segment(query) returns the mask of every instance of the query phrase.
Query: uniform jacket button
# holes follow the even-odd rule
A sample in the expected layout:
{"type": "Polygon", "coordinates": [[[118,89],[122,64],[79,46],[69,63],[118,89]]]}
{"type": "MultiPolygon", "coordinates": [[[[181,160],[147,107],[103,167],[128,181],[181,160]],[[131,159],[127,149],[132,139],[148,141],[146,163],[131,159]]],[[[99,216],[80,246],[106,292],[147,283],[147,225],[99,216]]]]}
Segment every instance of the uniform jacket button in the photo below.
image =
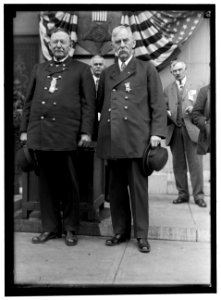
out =
{"type": "Polygon", "coordinates": [[[44,118],[44,116],[41,116],[42,121],[44,118]]]}
{"type": "Polygon", "coordinates": [[[127,110],[128,108],[128,106],[124,106],[124,109],[127,110]]]}
{"type": "Polygon", "coordinates": [[[52,104],[56,106],[57,103],[56,102],[52,102],[54,103],[52,104]]]}
{"type": "Polygon", "coordinates": [[[108,110],[110,113],[111,109],[111,108],[109,108],[108,110]]]}
{"type": "Polygon", "coordinates": [[[44,104],[47,102],[43,101],[40,103],[44,104]]]}
{"type": "Polygon", "coordinates": [[[128,96],[125,96],[126,101],[128,98],[128,96]]]}
{"type": "Polygon", "coordinates": [[[47,78],[50,78],[50,75],[48,75],[47,78]]]}
{"type": "Polygon", "coordinates": [[[108,119],[107,121],[109,124],[110,120],[110,119],[108,119]]]}
{"type": "Polygon", "coordinates": [[[124,120],[127,121],[129,119],[126,117],[124,117],[124,120]]]}
{"type": "Polygon", "coordinates": [[[45,87],[44,86],[44,90],[47,90],[49,88],[45,87]]]}
{"type": "Polygon", "coordinates": [[[52,121],[56,121],[56,117],[55,119],[53,116],[52,121]]]}
{"type": "Polygon", "coordinates": [[[115,89],[111,90],[114,92],[117,90],[115,89]]]}

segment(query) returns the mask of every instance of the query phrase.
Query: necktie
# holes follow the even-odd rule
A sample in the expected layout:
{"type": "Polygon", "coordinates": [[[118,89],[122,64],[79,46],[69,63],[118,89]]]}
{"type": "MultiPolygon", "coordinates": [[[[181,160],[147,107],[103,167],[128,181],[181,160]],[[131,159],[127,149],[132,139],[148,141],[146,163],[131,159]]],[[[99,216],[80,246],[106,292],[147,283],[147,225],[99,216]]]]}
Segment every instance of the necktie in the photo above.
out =
{"type": "Polygon", "coordinates": [[[124,70],[126,66],[125,62],[122,62],[121,67],[121,71],[123,71],[124,70]]]}
{"type": "Polygon", "coordinates": [[[179,80],[179,89],[182,90],[183,88],[182,80],[179,80]]]}
{"type": "Polygon", "coordinates": [[[98,89],[99,81],[99,77],[98,79],[97,77],[95,85],[96,87],[96,92],[98,89]]]}

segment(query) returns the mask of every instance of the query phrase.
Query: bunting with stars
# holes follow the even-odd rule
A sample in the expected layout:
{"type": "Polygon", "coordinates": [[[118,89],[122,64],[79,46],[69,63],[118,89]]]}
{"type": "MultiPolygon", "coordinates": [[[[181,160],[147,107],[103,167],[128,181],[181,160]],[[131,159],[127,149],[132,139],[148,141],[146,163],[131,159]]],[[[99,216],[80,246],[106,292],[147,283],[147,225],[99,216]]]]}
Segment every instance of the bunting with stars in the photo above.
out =
{"type": "Polygon", "coordinates": [[[177,11],[173,10],[171,11],[153,11],[131,12],[123,12],[121,20],[122,25],[130,26],[136,41],[135,52],[135,56],[145,60],[151,60],[155,66],[159,70],[163,69],[171,60],[175,59],[180,52],[180,46],[190,38],[199,25],[203,17],[203,11],[177,11]]]}
{"type": "MultiPolygon", "coordinates": [[[[204,12],[191,10],[185,11],[167,10],[165,11],[143,11],[129,12],[122,11],[122,15],[118,22],[123,25],[130,26],[136,41],[135,52],[135,56],[144,60],[151,60],[157,69],[160,70],[164,68],[171,60],[176,59],[180,52],[180,48],[194,33],[203,19],[204,12]]],[[[47,60],[51,60],[52,54],[48,46],[51,32],[55,27],[63,27],[70,31],[72,43],[73,43],[70,55],[74,55],[76,43],[79,42],[77,37],[78,21],[79,12],[49,11],[45,11],[40,13],[40,22],[39,27],[42,51],[43,55],[47,60]]],[[[100,26],[102,22],[107,21],[107,14],[104,12],[92,12],[92,20],[100,26]]],[[[100,32],[95,32],[94,30],[92,38],[96,41],[100,38],[100,32]]],[[[119,24],[115,24],[117,27],[119,24]]]]}

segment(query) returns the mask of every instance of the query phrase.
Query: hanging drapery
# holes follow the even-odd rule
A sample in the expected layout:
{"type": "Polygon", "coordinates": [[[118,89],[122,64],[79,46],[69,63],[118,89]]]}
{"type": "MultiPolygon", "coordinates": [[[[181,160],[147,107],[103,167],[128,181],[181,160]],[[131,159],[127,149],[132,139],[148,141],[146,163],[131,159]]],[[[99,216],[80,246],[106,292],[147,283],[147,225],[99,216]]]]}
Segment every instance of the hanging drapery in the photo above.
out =
{"type": "Polygon", "coordinates": [[[74,53],[77,40],[77,33],[76,35],[77,29],[78,16],[76,13],[72,12],[65,12],[59,11],[55,12],[49,11],[51,12],[41,12],[40,14],[40,18],[39,29],[41,42],[42,52],[45,59],[50,60],[52,59],[52,54],[49,48],[49,44],[51,32],[53,29],[59,27],[64,28],[70,32],[71,39],[72,43],[71,51],[70,52],[70,56],[73,56],[74,53]]]}
{"type": "Polygon", "coordinates": [[[131,12],[123,12],[122,15],[121,24],[130,26],[136,41],[135,52],[135,56],[145,60],[151,60],[158,70],[162,69],[172,60],[177,57],[180,50],[179,46],[186,42],[190,36],[194,33],[203,17],[203,12],[197,11],[176,11],[153,11],[131,12]]]}
{"type": "MultiPolygon", "coordinates": [[[[165,11],[152,11],[122,12],[122,15],[120,23],[131,27],[134,36],[136,41],[135,52],[136,57],[146,60],[151,60],[158,70],[163,69],[169,62],[177,57],[180,52],[180,46],[189,39],[198,27],[203,17],[203,11],[183,11],[167,10],[165,11]]],[[[67,12],[59,11],[55,12],[51,11],[46,11],[40,13],[40,35],[42,51],[43,55],[47,60],[51,60],[52,56],[51,52],[48,46],[51,31],[56,27],[63,27],[70,31],[71,35],[71,39],[73,43],[70,55],[74,54],[77,38],[78,14],[75,12],[67,12]]],[[[92,20],[99,23],[107,21],[107,12],[103,11],[92,12],[92,20]]]]}

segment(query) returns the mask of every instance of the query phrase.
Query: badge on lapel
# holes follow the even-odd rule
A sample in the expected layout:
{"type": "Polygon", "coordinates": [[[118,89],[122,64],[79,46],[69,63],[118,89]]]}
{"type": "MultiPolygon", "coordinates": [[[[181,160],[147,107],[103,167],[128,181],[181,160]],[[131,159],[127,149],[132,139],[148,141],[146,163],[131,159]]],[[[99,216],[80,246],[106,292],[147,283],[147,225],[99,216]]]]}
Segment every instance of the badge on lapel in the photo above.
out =
{"type": "Polygon", "coordinates": [[[196,100],[196,90],[189,90],[188,93],[188,100],[192,101],[196,100]]]}

